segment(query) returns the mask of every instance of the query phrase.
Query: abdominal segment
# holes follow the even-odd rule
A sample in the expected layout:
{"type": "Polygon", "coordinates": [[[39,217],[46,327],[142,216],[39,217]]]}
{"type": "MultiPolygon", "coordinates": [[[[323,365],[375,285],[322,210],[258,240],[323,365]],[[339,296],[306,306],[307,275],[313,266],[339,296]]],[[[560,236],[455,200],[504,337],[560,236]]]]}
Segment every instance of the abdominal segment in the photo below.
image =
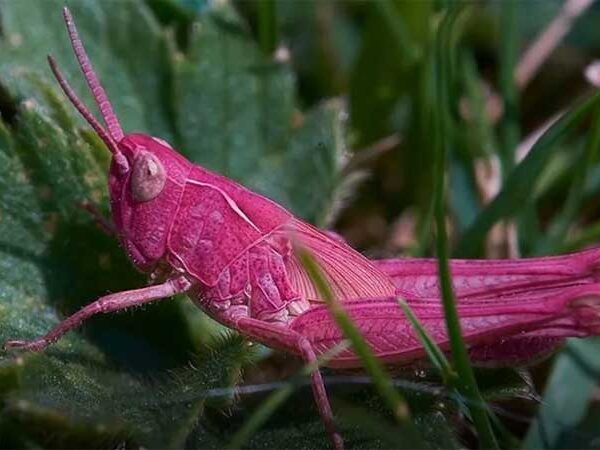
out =
{"type": "MultiPolygon", "coordinates": [[[[459,298],[457,304],[463,336],[474,361],[488,365],[499,365],[529,362],[551,351],[566,337],[583,337],[597,334],[600,330],[600,283],[555,289],[521,293],[501,301],[465,301],[459,298]]],[[[369,299],[343,304],[364,338],[379,358],[390,364],[407,364],[426,356],[422,343],[395,298],[382,299],[369,299]]],[[[291,329],[308,338],[317,353],[324,353],[337,345],[344,339],[344,335],[332,318],[326,306],[316,306],[292,321],[289,325],[291,329]]],[[[445,351],[449,351],[449,342],[441,299],[437,297],[428,298],[406,299],[417,317],[436,343],[445,351]]],[[[329,363],[331,367],[349,368],[361,366],[361,361],[349,348],[329,363]]]]}

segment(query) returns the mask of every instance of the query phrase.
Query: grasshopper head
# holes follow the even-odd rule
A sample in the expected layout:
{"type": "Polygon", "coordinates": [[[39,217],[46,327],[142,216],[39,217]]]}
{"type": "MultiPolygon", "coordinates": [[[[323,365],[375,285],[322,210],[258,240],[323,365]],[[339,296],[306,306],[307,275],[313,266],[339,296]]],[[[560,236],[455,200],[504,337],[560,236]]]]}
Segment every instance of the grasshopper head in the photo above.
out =
{"type": "Polygon", "coordinates": [[[77,96],[66,80],[52,57],[48,57],[50,66],[61,87],[69,99],[106,145],[112,156],[109,178],[109,188],[113,221],[119,233],[120,238],[134,264],[143,271],[151,271],[166,254],[166,237],[172,216],[176,213],[177,202],[189,170],[190,163],[162,140],[141,134],[124,134],[122,128],[105,91],[93,70],[77,31],[71,13],[65,7],[63,12],[70,39],[77,59],[102,116],[105,126],[100,123],[77,96]]]}

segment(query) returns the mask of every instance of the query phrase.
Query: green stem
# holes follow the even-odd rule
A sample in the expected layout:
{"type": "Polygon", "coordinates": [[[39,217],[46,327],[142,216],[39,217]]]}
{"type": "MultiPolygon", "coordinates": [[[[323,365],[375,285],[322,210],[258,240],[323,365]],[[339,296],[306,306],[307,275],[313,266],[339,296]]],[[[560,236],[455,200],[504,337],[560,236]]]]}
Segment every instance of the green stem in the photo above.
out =
{"type": "Polygon", "coordinates": [[[278,41],[278,33],[276,9],[276,5],[275,0],[260,0],[258,3],[258,29],[260,46],[264,53],[270,55],[275,51],[278,41]]]}
{"type": "MultiPolygon", "coordinates": [[[[428,131],[431,127],[431,119],[433,115],[433,111],[436,107],[432,94],[435,84],[432,67],[434,63],[433,49],[428,46],[424,55],[422,63],[419,66],[419,79],[417,100],[416,105],[418,113],[418,126],[421,128],[417,131],[419,136],[418,144],[424,147],[429,144],[429,140],[428,131]]],[[[433,194],[433,183],[428,183],[422,187],[423,192],[419,196],[419,216],[417,230],[417,247],[411,252],[411,256],[422,256],[430,252],[432,236],[430,231],[433,224],[434,209],[433,194]]],[[[427,180],[431,179],[429,174],[427,180]]]]}
{"type": "Polygon", "coordinates": [[[511,172],[515,164],[515,153],[519,142],[518,93],[515,77],[515,68],[517,63],[519,48],[519,36],[517,24],[519,2],[514,0],[503,1],[501,23],[502,35],[500,53],[500,74],[499,85],[504,107],[504,113],[500,125],[500,155],[503,180],[511,172]]]}
{"type": "Polygon", "coordinates": [[[373,4],[383,19],[388,25],[394,37],[394,41],[406,65],[409,66],[416,62],[421,55],[419,47],[413,42],[404,20],[396,8],[393,1],[389,0],[376,0],[373,4]]]}
{"type": "Polygon", "coordinates": [[[436,94],[438,101],[438,112],[434,116],[434,142],[435,150],[434,183],[436,243],[439,277],[446,324],[450,341],[452,356],[459,380],[456,387],[466,400],[483,448],[490,449],[498,449],[498,444],[490,422],[487,407],[478,387],[461,331],[461,327],[455,301],[449,263],[448,239],[446,229],[445,190],[446,162],[449,151],[449,139],[451,135],[448,124],[449,112],[449,105],[448,80],[451,76],[448,72],[451,68],[448,45],[451,30],[456,14],[446,14],[440,26],[437,38],[436,53],[436,94]]]}
{"type": "Polygon", "coordinates": [[[444,383],[448,386],[453,386],[457,379],[457,375],[443,352],[414,313],[409,304],[400,298],[398,298],[398,303],[411,324],[423,346],[431,362],[441,373],[444,383]]]}

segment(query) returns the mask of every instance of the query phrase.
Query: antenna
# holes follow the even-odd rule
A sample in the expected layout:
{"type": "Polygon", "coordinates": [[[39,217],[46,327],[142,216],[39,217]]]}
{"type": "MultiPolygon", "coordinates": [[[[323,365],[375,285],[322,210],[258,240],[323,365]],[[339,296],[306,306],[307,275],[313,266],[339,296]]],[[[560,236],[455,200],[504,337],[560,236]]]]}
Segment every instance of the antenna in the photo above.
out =
{"type": "Polygon", "coordinates": [[[94,97],[111,137],[115,142],[119,142],[123,138],[124,134],[117,117],[114,112],[111,104],[105,91],[97,77],[93,69],[90,61],[79,36],[72,16],[68,8],[64,6],[63,11],[64,19],[66,24],[73,49],[87,83],[94,97]]]}
{"type": "Polygon", "coordinates": [[[119,154],[120,152],[116,143],[112,136],[108,133],[78,97],[66,80],[53,57],[49,55],[48,60],[51,69],[54,75],[62,89],[71,102],[92,127],[109,149],[113,155],[119,154]]]}

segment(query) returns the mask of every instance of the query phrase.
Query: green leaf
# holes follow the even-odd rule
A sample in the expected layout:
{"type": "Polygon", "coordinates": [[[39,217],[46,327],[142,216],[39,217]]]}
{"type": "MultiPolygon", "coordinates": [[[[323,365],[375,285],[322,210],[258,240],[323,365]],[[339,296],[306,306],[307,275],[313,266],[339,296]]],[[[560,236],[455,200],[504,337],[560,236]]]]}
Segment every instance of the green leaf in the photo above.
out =
{"type": "Polygon", "coordinates": [[[213,350],[194,362],[193,367],[189,366],[152,378],[143,379],[121,371],[117,371],[100,362],[70,358],[66,359],[60,355],[38,356],[30,359],[23,371],[20,388],[10,393],[5,400],[5,416],[9,415],[12,421],[43,441],[52,442],[58,446],[81,444],[89,447],[90,436],[95,436],[96,442],[114,446],[118,441],[126,441],[130,446],[140,445],[158,448],[181,448],[195,426],[204,405],[204,392],[229,385],[231,375],[247,350],[240,337],[224,340],[213,350]],[[54,426],[54,436],[36,436],[41,426],[54,426]]]}
{"type": "Polygon", "coordinates": [[[249,187],[266,194],[303,217],[314,221],[323,218],[340,181],[338,177],[343,149],[342,107],[338,102],[323,104],[304,115],[297,109],[294,88],[295,81],[289,65],[267,58],[249,38],[248,30],[235,14],[225,6],[202,16],[193,28],[187,55],[175,59],[175,85],[178,144],[186,156],[206,167],[242,182],[249,187]],[[309,176],[312,183],[305,183],[309,176]]]}
{"type": "Polygon", "coordinates": [[[23,91],[19,89],[19,81],[24,73],[33,71],[56,84],[52,78],[46,60],[47,53],[54,55],[76,91],[91,109],[93,102],[74,57],[62,17],[62,7],[67,6],[71,9],[82,38],[97,73],[106,89],[125,130],[150,132],[172,142],[175,133],[170,112],[170,98],[162,87],[167,85],[172,72],[168,42],[153,15],[143,2],[137,0],[120,2],[117,9],[114,3],[85,0],[52,0],[41,2],[33,0],[18,1],[2,0],[1,4],[3,37],[0,45],[2,78],[3,84],[13,91],[19,90],[22,95],[29,97],[37,94],[30,90],[23,91]]]}
{"type": "Polygon", "coordinates": [[[544,401],[539,410],[536,418],[530,427],[523,445],[523,449],[544,449],[580,447],[581,442],[576,441],[578,434],[576,427],[584,418],[593,397],[597,389],[597,383],[600,366],[597,356],[600,349],[600,341],[597,337],[584,340],[570,339],[567,344],[556,360],[544,393],[544,401]],[[579,445],[563,445],[570,441],[579,445]]]}

